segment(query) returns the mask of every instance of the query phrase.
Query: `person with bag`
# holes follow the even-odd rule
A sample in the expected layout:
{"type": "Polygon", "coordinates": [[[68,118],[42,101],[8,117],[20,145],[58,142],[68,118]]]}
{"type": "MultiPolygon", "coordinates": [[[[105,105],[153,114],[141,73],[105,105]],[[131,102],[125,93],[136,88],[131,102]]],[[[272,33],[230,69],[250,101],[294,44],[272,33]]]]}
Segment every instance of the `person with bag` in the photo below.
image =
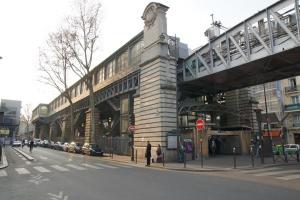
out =
{"type": "Polygon", "coordinates": [[[149,141],[147,141],[147,144],[145,156],[147,160],[147,165],[145,166],[150,166],[151,152],[151,145],[149,141]]]}

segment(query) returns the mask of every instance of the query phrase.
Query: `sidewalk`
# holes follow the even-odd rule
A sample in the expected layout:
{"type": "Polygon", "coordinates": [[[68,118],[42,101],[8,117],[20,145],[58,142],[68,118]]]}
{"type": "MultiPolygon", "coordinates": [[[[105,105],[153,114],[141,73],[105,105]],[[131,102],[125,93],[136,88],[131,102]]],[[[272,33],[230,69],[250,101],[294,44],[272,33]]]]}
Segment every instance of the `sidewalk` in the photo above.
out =
{"type": "Polygon", "coordinates": [[[2,148],[2,158],[0,162],[0,169],[2,169],[8,167],[8,164],[7,159],[5,153],[5,148],[2,148]]]}
{"type": "MultiPolygon", "coordinates": [[[[203,168],[201,168],[201,162],[200,158],[196,160],[191,161],[187,161],[185,168],[183,163],[171,162],[165,163],[164,167],[162,163],[151,163],[151,168],[157,168],[169,170],[185,171],[206,172],[229,171],[234,170],[234,163],[232,155],[218,155],[218,156],[207,158],[206,156],[203,160],[203,168]]],[[[296,165],[296,164],[300,165],[300,163],[295,160],[291,161],[285,162],[280,158],[276,159],[274,164],[272,157],[265,157],[264,160],[264,164],[262,164],[260,158],[254,158],[254,168],[262,168],[274,166],[289,165],[296,165]]],[[[112,159],[109,154],[105,154],[105,156],[100,158],[109,161],[125,163],[132,165],[136,165],[140,167],[145,167],[146,162],[144,158],[144,160],[138,160],[137,165],[135,161],[131,161],[131,157],[129,156],[113,155],[112,159]]],[[[236,169],[253,169],[250,156],[236,156],[236,169]]]]}

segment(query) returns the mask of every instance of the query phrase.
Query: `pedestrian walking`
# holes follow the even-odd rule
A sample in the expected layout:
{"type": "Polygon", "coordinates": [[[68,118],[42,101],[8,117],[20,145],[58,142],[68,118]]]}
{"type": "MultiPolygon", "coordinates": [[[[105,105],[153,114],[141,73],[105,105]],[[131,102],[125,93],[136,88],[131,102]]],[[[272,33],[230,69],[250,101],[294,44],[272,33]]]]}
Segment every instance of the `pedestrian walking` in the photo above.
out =
{"type": "Polygon", "coordinates": [[[31,154],[33,148],[34,142],[35,141],[31,140],[29,145],[30,151],[31,154]]]}
{"type": "Polygon", "coordinates": [[[157,157],[157,158],[156,162],[159,163],[163,162],[162,161],[162,152],[160,144],[159,143],[156,151],[157,157]]]}
{"type": "Polygon", "coordinates": [[[145,156],[147,160],[147,165],[145,166],[150,166],[151,154],[151,145],[149,141],[147,141],[147,144],[145,156]]]}

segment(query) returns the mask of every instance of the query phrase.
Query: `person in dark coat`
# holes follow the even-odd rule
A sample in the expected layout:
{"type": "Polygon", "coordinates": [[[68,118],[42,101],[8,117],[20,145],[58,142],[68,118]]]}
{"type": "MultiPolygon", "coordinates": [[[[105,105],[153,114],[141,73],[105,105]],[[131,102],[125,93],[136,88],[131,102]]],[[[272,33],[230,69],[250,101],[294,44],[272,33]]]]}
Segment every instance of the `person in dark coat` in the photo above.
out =
{"type": "Polygon", "coordinates": [[[145,156],[147,159],[147,165],[145,166],[150,166],[151,154],[151,145],[149,141],[147,141],[146,153],[145,156]]]}

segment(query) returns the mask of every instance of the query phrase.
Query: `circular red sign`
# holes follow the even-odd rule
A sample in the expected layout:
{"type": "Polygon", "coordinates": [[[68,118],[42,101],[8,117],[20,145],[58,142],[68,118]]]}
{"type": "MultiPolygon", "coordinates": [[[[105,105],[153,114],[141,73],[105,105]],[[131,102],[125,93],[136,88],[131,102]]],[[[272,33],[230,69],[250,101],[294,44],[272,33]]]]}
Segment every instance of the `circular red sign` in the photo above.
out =
{"type": "Polygon", "coordinates": [[[135,131],[135,126],[133,125],[131,125],[127,128],[131,131],[135,131]]]}
{"type": "Polygon", "coordinates": [[[200,119],[199,118],[196,122],[196,128],[199,129],[203,129],[204,125],[204,120],[200,119]]]}

